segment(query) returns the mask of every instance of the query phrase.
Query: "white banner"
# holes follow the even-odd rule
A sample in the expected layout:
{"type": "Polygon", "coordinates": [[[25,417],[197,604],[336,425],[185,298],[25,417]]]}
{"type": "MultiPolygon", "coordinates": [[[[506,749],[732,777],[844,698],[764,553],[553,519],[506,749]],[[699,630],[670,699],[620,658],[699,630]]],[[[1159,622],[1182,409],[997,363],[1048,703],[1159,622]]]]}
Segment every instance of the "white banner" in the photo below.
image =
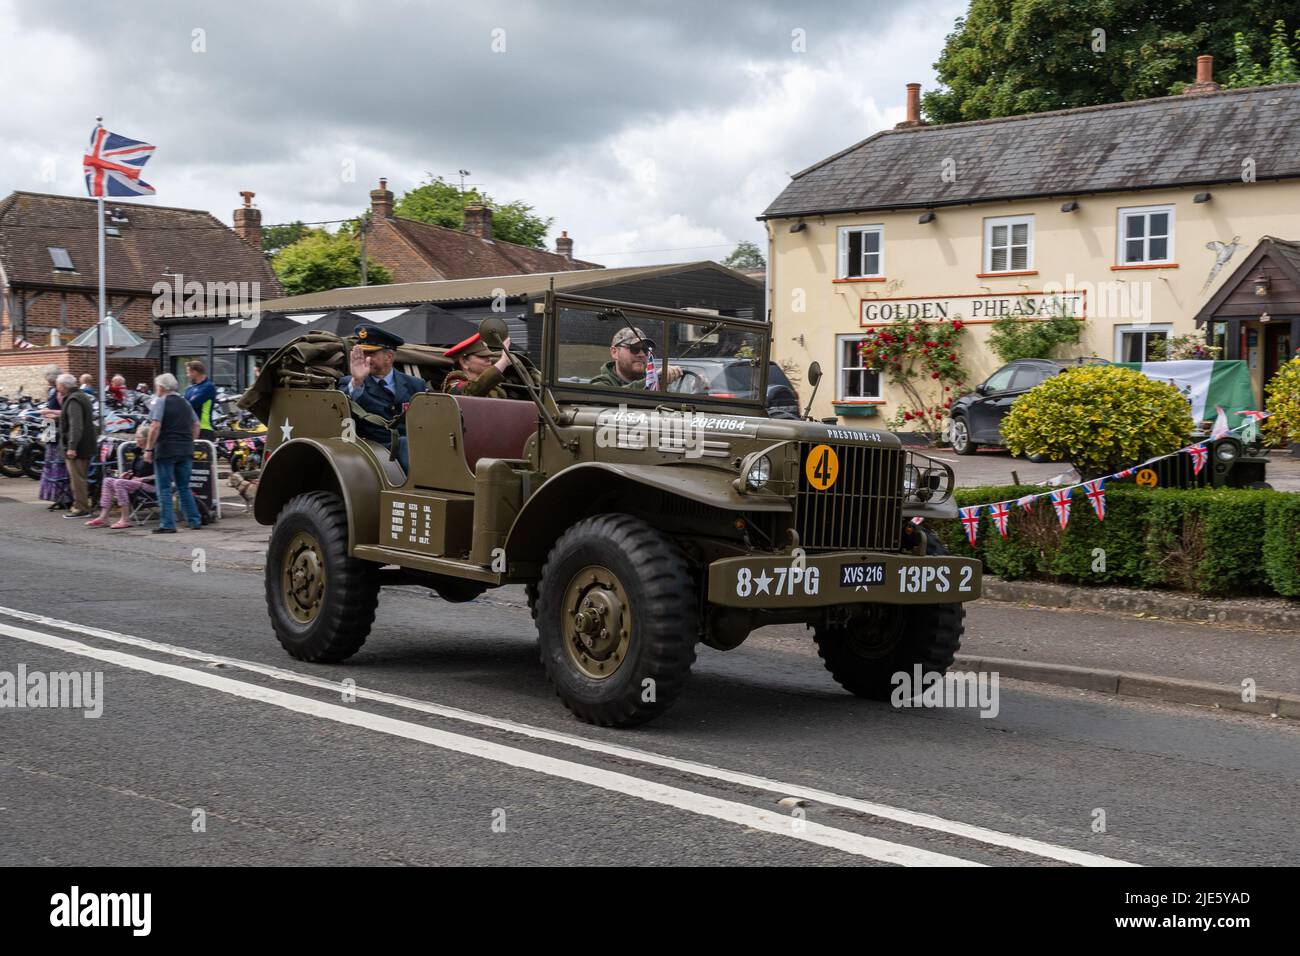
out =
{"type": "Polygon", "coordinates": [[[963,295],[944,297],[913,297],[868,299],[863,301],[860,322],[863,326],[909,319],[932,321],[951,320],[958,317],[969,322],[988,322],[1003,318],[1046,319],[1063,313],[1081,319],[1086,318],[1086,293],[1082,291],[1067,291],[1059,293],[1032,292],[1005,294],[998,293],[963,295]]]}

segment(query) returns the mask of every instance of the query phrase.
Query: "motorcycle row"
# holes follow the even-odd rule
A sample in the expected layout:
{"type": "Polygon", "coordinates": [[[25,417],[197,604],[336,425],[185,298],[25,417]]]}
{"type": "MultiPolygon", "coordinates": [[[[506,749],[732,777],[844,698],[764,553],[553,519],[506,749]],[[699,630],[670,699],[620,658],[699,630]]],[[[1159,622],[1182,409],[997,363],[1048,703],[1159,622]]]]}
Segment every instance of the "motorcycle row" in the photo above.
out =
{"type": "MultiPolygon", "coordinates": [[[[57,442],[57,422],[41,415],[48,404],[20,388],[15,396],[0,395],[0,476],[40,481],[47,445],[57,442]]],[[[238,394],[219,389],[212,416],[215,443],[219,460],[228,461],[231,472],[248,472],[260,469],[265,449],[265,426],[249,413],[236,407],[238,394]]],[[[118,444],[134,441],[141,425],[148,421],[153,396],[138,389],[126,392],[120,402],[110,396],[99,442],[98,464],[114,468],[118,444]]],[[[96,416],[100,410],[95,399],[96,416]]]]}

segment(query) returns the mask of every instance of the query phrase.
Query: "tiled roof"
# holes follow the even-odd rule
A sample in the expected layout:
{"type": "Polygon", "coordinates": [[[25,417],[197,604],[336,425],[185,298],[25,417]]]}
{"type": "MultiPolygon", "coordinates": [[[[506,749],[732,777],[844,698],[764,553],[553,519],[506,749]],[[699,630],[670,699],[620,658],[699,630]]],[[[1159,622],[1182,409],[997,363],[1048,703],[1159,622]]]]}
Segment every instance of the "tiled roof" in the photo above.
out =
{"type": "MultiPolygon", "coordinates": [[[[261,282],[262,297],[278,296],[282,289],[264,256],[206,211],[107,200],[105,226],[117,226],[121,236],[106,236],[106,273],[108,289],[148,293],[157,281],[170,281],[164,270],[181,275],[186,282],[261,282]],[[128,222],[114,223],[112,211],[118,210],[128,222]]],[[[10,283],[81,289],[97,289],[96,203],[94,199],[16,191],[0,201],[0,263],[10,283]],[[48,249],[66,249],[75,271],[56,270],[48,249]]]]}
{"type": "Polygon", "coordinates": [[[334,309],[376,309],[414,306],[426,302],[471,302],[492,300],[499,288],[508,297],[541,295],[553,284],[557,291],[583,293],[630,281],[704,270],[715,270],[753,284],[760,295],[763,284],[709,260],[687,263],[488,277],[343,288],[288,297],[261,303],[261,308],[289,313],[325,312],[334,309]]]}
{"type": "Polygon", "coordinates": [[[1258,180],[1300,176],[1300,83],[1187,95],[929,127],[923,126],[883,131],[796,174],[760,219],[824,213],[926,207],[1009,199],[1242,181],[1244,159],[1252,159],[1258,180]],[[955,174],[945,182],[946,167],[955,174]]]}
{"type": "Polygon", "coordinates": [[[391,217],[387,221],[438,274],[460,278],[593,269],[602,268],[599,264],[569,259],[559,254],[499,240],[485,240],[464,232],[399,217],[391,217]]]}

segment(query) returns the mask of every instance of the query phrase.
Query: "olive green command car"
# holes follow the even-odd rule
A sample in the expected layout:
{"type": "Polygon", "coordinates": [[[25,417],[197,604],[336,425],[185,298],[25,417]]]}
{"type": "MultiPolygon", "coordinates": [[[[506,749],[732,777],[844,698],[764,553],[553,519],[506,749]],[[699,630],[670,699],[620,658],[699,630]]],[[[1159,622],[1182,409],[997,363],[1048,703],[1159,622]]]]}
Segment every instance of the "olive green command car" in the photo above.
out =
{"type": "MultiPolygon", "coordinates": [[[[258,522],[273,526],[266,562],[266,595],[274,632],[291,657],[337,663],[356,653],[368,637],[383,584],[423,585],[458,603],[505,584],[525,584],[546,673],[563,702],[579,719],[604,725],[633,726],[662,713],[683,690],[699,643],[729,651],[765,624],[805,623],[834,679],[856,696],[888,700],[897,672],[942,672],[951,665],[963,631],[964,603],[980,596],[981,564],[947,554],[925,521],[953,519],[952,472],[945,464],[905,450],[888,432],[768,417],[764,406],[770,330],[763,322],[549,293],[528,306],[527,325],[541,341],[538,363],[510,351],[504,398],[468,397],[438,390],[451,365],[435,348],[398,350],[397,367],[430,383],[391,425],[390,440],[403,428],[410,462],[406,472],[385,445],[360,437],[349,399],[323,376],[292,369],[282,348],[259,377],[269,454],[254,505],[258,522]],[[691,375],[689,358],[728,359],[727,392],[691,375]]],[[[507,324],[494,316],[480,326],[484,342],[499,348],[507,324]]]]}

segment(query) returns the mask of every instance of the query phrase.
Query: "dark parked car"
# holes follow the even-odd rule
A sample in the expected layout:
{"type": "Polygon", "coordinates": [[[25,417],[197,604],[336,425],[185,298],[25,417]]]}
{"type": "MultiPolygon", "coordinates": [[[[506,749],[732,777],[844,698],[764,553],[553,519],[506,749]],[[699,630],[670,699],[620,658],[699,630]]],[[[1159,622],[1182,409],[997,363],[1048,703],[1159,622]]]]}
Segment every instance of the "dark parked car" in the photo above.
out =
{"type": "MultiPolygon", "coordinates": [[[[668,386],[668,391],[710,395],[714,397],[753,398],[757,377],[753,360],[730,358],[690,357],[672,360],[672,364],[681,367],[686,374],[668,386]]],[[[769,361],[766,401],[769,418],[801,418],[798,393],[778,364],[769,361]]]]}
{"type": "Polygon", "coordinates": [[[974,454],[980,445],[1004,446],[1000,426],[1015,399],[1068,366],[1095,363],[1105,364],[1105,360],[1096,357],[1063,361],[1044,359],[1020,359],[1007,364],[996,371],[972,393],[962,396],[955,401],[951,410],[951,438],[954,452],[965,455],[974,454]]]}

